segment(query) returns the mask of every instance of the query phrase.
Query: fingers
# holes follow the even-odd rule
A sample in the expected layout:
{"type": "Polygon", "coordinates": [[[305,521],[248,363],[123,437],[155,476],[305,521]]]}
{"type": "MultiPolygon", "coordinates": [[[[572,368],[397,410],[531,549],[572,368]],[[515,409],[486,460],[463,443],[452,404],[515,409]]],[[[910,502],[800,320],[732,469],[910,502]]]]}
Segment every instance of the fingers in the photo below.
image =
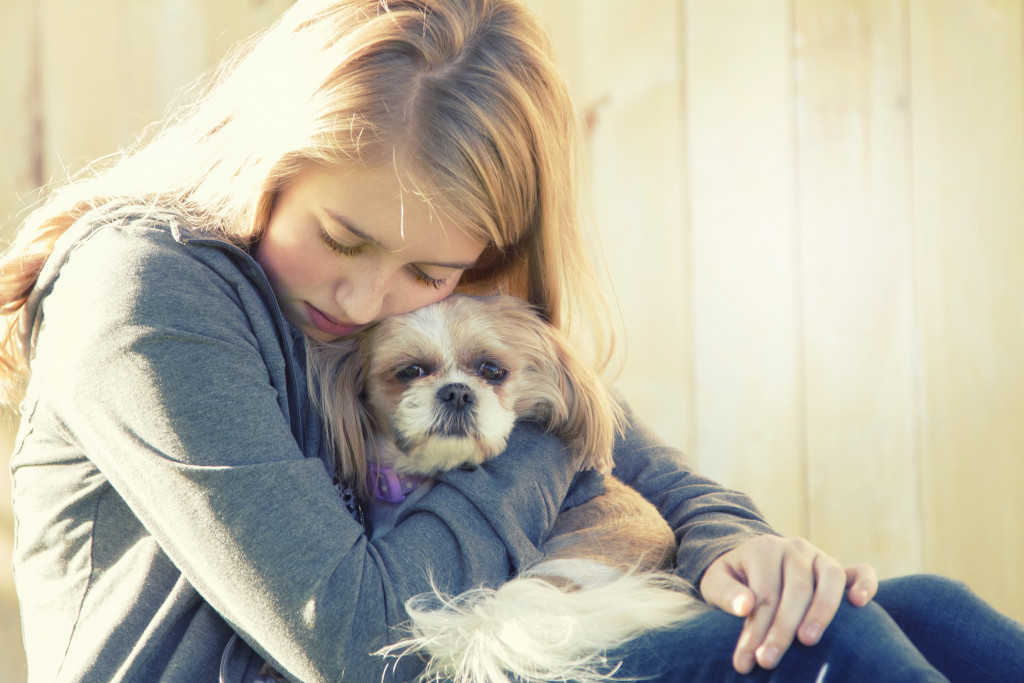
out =
{"type": "Polygon", "coordinates": [[[780,548],[778,580],[767,579],[757,585],[754,592],[762,598],[745,628],[734,659],[745,668],[751,662],[746,650],[753,645],[753,657],[757,664],[766,669],[774,668],[800,631],[819,638],[821,632],[834,615],[845,584],[845,575],[836,563],[834,573],[830,571],[829,558],[802,539],[791,539],[780,548]],[[832,594],[838,596],[833,603],[832,594]]]}
{"type": "Polygon", "coordinates": [[[861,608],[874,598],[878,588],[878,578],[876,570],[871,565],[856,565],[845,570],[846,580],[846,595],[850,603],[861,608]]]}
{"type": "Polygon", "coordinates": [[[819,552],[814,559],[813,573],[816,583],[814,593],[797,632],[797,637],[802,644],[810,646],[818,643],[826,628],[830,624],[836,613],[842,600],[847,583],[847,575],[839,563],[828,555],[819,552]]]}
{"type": "Polygon", "coordinates": [[[845,594],[852,604],[863,607],[877,592],[878,580],[874,569],[866,565],[845,569],[834,559],[803,539],[763,536],[750,540],[718,558],[708,569],[700,584],[701,592],[708,603],[746,620],[733,655],[733,667],[741,674],[750,673],[757,664],[766,669],[774,669],[795,639],[808,646],[817,644],[835,616],[845,594]]]}
{"type": "Polygon", "coordinates": [[[745,617],[753,610],[755,603],[755,597],[753,593],[747,586],[747,580],[745,576],[728,562],[726,558],[719,558],[723,560],[715,563],[708,569],[701,581],[700,586],[701,593],[707,603],[737,617],[745,617]]]}
{"type": "MultiPolygon", "coordinates": [[[[779,596],[784,595],[782,586],[784,574],[780,571],[756,575],[750,584],[757,601],[756,605],[747,618],[733,655],[733,664],[737,672],[744,674],[750,673],[757,664],[770,669],[777,663],[788,644],[781,643],[777,632],[775,641],[768,641],[768,635],[772,630],[781,605],[779,596]]],[[[783,558],[778,557],[779,567],[783,558]]]]}

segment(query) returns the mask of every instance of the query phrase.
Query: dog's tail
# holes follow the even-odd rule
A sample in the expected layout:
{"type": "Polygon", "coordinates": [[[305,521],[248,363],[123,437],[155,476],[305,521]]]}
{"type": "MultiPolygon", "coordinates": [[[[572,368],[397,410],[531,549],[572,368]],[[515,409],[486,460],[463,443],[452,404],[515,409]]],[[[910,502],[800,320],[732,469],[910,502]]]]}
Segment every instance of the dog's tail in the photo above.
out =
{"type": "Polygon", "coordinates": [[[625,680],[616,676],[617,663],[608,658],[610,651],[645,632],[673,626],[707,607],[693,595],[688,582],[667,573],[628,573],[609,580],[596,580],[589,567],[581,567],[589,576],[581,588],[563,589],[540,577],[543,564],[530,575],[519,576],[495,590],[480,588],[449,599],[436,593],[413,597],[406,605],[411,621],[411,636],[376,653],[380,655],[399,657],[415,653],[428,657],[427,668],[420,680],[460,683],[508,683],[511,677],[524,683],[547,681],[572,681],[580,683],[625,680]]]}

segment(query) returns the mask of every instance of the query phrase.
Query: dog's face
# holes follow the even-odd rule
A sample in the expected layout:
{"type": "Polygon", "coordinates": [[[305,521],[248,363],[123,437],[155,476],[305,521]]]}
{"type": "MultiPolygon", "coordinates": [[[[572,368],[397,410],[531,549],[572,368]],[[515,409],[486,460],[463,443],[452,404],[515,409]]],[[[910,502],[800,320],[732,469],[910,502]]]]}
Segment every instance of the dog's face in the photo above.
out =
{"type": "Polygon", "coordinates": [[[533,420],[567,444],[568,454],[581,469],[593,467],[609,473],[612,466],[612,448],[621,413],[592,367],[582,363],[557,330],[547,324],[526,303],[508,296],[476,297],[456,295],[411,313],[390,318],[364,331],[354,343],[309,346],[315,400],[325,416],[326,437],[334,445],[339,476],[366,496],[367,461],[377,461],[402,473],[429,476],[464,465],[474,466],[502,452],[517,419],[533,420]]]}
{"type": "Polygon", "coordinates": [[[548,327],[528,307],[513,298],[497,297],[485,299],[455,297],[408,314],[388,319],[369,332],[362,346],[364,353],[365,402],[378,431],[397,445],[395,468],[400,471],[429,475],[463,465],[474,466],[502,452],[517,418],[533,416],[552,401],[563,402],[555,367],[558,362],[548,327]]]}

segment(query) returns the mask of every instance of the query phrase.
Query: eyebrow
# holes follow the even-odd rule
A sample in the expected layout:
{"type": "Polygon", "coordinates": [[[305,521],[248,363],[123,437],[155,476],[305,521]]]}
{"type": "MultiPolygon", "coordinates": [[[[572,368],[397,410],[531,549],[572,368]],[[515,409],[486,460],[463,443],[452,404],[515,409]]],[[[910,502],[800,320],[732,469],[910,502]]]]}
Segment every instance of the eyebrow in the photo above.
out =
{"type": "MultiPolygon", "coordinates": [[[[335,222],[339,224],[358,238],[385,252],[389,252],[396,251],[387,249],[379,240],[354,226],[349,220],[332,210],[322,206],[322,210],[335,222]]],[[[421,265],[456,270],[469,270],[476,266],[476,261],[470,262],[422,262],[421,265]]]]}

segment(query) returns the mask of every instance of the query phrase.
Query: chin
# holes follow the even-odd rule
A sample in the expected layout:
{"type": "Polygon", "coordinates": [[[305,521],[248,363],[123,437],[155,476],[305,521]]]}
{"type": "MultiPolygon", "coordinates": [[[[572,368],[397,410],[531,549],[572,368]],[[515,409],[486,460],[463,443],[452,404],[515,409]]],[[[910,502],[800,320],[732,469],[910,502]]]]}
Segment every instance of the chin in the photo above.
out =
{"type": "Polygon", "coordinates": [[[687,583],[670,572],[676,550],[674,534],[656,509],[637,492],[611,476],[613,444],[620,419],[618,407],[598,375],[577,356],[556,329],[546,323],[526,304],[512,297],[474,297],[455,295],[435,304],[385,320],[345,343],[311,346],[310,363],[329,436],[336,447],[338,473],[359,492],[373,540],[389,532],[405,507],[429,493],[433,476],[450,469],[475,467],[501,455],[517,421],[534,421],[563,441],[577,469],[595,468],[605,475],[606,493],[560,513],[542,550],[543,558],[495,590],[479,588],[458,596],[422,595],[408,601],[408,637],[376,653],[386,657],[422,655],[428,663],[422,679],[485,683],[518,679],[590,681],[607,680],[615,665],[604,654],[645,632],[677,624],[706,608],[687,583]]]}

